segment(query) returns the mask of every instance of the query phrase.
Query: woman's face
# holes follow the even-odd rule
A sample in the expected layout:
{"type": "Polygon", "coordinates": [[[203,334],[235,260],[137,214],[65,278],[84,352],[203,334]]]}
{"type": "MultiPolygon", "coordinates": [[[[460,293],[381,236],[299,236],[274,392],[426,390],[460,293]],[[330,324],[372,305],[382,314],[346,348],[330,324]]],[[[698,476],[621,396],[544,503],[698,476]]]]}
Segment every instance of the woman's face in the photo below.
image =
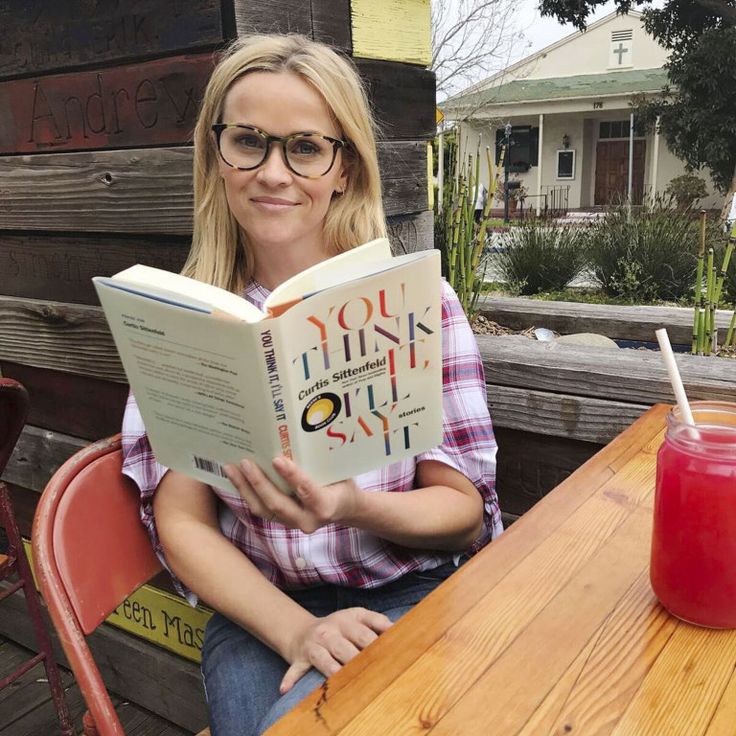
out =
{"type": "MultiPolygon", "coordinates": [[[[285,163],[282,145],[272,142],[267,158],[259,168],[243,171],[230,167],[220,159],[219,172],[223,180],[230,209],[247,235],[257,261],[269,255],[286,255],[284,248],[299,249],[300,258],[322,259],[327,255],[323,238],[323,224],[334,192],[343,190],[346,184],[343,164],[342,151],[338,151],[334,164],[328,173],[316,179],[303,178],[292,172],[285,163]]],[[[251,125],[270,135],[285,136],[298,132],[310,132],[337,138],[343,137],[333,121],[323,97],[300,77],[290,72],[252,72],[237,80],[226,94],[222,123],[251,125]]]]}

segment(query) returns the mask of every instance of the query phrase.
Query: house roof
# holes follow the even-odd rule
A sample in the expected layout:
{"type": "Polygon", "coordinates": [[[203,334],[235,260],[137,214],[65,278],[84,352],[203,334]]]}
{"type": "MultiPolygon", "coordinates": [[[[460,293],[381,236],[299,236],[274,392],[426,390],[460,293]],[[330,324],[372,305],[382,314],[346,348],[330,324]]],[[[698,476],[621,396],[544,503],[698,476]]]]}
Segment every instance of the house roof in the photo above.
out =
{"type": "Polygon", "coordinates": [[[536,79],[520,79],[479,91],[456,96],[444,103],[440,103],[440,107],[447,112],[459,111],[469,108],[491,107],[496,104],[598,97],[660,91],[667,83],[667,72],[662,68],[640,70],[618,71],[608,73],[536,79]]]}
{"type": "Polygon", "coordinates": [[[456,100],[472,92],[485,89],[494,84],[497,80],[501,80],[536,60],[542,60],[551,52],[556,49],[575,42],[580,36],[608,23],[614,19],[623,15],[640,20],[644,15],[640,12],[631,9],[622,14],[615,10],[591,24],[583,31],[576,30],[528,56],[521,59],[502,70],[496,72],[489,77],[469,87],[466,91],[457,93],[446,99],[446,103],[452,101],[453,105],[456,100]]]}

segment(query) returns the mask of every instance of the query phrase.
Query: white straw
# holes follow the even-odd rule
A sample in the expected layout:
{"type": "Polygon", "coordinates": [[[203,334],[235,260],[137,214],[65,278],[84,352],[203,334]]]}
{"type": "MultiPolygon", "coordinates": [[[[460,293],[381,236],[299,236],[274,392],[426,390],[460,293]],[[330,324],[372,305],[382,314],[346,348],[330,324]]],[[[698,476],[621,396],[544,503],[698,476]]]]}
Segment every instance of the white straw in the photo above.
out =
{"type": "Polygon", "coordinates": [[[680,412],[683,423],[694,426],[695,424],[680,375],[671,346],[666,329],[662,328],[655,332],[669,377],[676,399],[680,412]]]}

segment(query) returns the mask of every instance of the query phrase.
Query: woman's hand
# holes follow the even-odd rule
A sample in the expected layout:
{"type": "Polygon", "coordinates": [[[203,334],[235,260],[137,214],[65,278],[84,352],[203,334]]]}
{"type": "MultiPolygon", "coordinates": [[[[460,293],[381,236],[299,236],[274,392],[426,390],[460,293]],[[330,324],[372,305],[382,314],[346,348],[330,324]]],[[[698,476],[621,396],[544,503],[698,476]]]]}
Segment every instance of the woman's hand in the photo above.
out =
{"type": "Polygon", "coordinates": [[[292,528],[297,528],[306,533],[311,533],[330,523],[339,523],[353,513],[360,490],[354,481],[350,479],[326,486],[320,486],[292,461],[282,456],[273,460],[273,467],[295,491],[295,497],[287,496],[274,485],[257,465],[245,459],[238,465],[228,465],[224,467],[228,478],[236,488],[252,513],[268,521],[277,521],[292,528]]]}
{"type": "Polygon", "coordinates": [[[386,615],[363,608],[350,608],[337,611],[325,617],[315,617],[303,630],[295,632],[287,658],[291,664],[280,685],[280,691],[282,695],[289,691],[294,684],[313,667],[327,677],[331,676],[393,624],[386,615]]]}

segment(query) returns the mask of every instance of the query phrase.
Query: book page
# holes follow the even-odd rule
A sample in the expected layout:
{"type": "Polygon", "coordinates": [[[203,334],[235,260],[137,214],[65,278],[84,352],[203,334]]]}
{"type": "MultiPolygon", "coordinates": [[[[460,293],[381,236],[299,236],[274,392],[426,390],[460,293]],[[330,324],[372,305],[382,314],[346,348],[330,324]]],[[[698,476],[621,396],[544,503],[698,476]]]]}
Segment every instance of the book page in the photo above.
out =
{"type": "Polygon", "coordinates": [[[287,312],[271,321],[279,323],[291,383],[290,408],[291,441],[295,460],[321,484],[360,474],[437,446],[442,440],[442,377],[440,252],[426,251],[394,259],[395,266],[346,285],[320,292],[293,305],[287,312]]]}
{"type": "Polygon", "coordinates": [[[205,306],[229,313],[247,322],[257,322],[265,316],[257,307],[241,297],[226,290],[177,274],[145,265],[138,264],[116,274],[111,279],[95,278],[101,281],[109,281],[135,289],[140,293],[144,293],[170,301],[176,301],[183,305],[192,305],[199,308],[205,306]]]}
{"type": "Polygon", "coordinates": [[[96,280],[96,287],[145,425],[156,459],[162,464],[206,483],[237,492],[224,475],[221,466],[249,457],[269,471],[271,459],[282,452],[277,427],[267,421],[270,396],[265,384],[265,358],[260,336],[262,326],[229,319],[225,320],[118,289],[96,280]]]}
{"type": "Polygon", "coordinates": [[[390,244],[387,238],[379,238],[332,257],[301,272],[274,289],[264,304],[265,312],[277,305],[297,301],[305,295],[313,293],[350,279],[352,273],[357,273],[368,264],[390,260],[392,256],[390,244]]]}

